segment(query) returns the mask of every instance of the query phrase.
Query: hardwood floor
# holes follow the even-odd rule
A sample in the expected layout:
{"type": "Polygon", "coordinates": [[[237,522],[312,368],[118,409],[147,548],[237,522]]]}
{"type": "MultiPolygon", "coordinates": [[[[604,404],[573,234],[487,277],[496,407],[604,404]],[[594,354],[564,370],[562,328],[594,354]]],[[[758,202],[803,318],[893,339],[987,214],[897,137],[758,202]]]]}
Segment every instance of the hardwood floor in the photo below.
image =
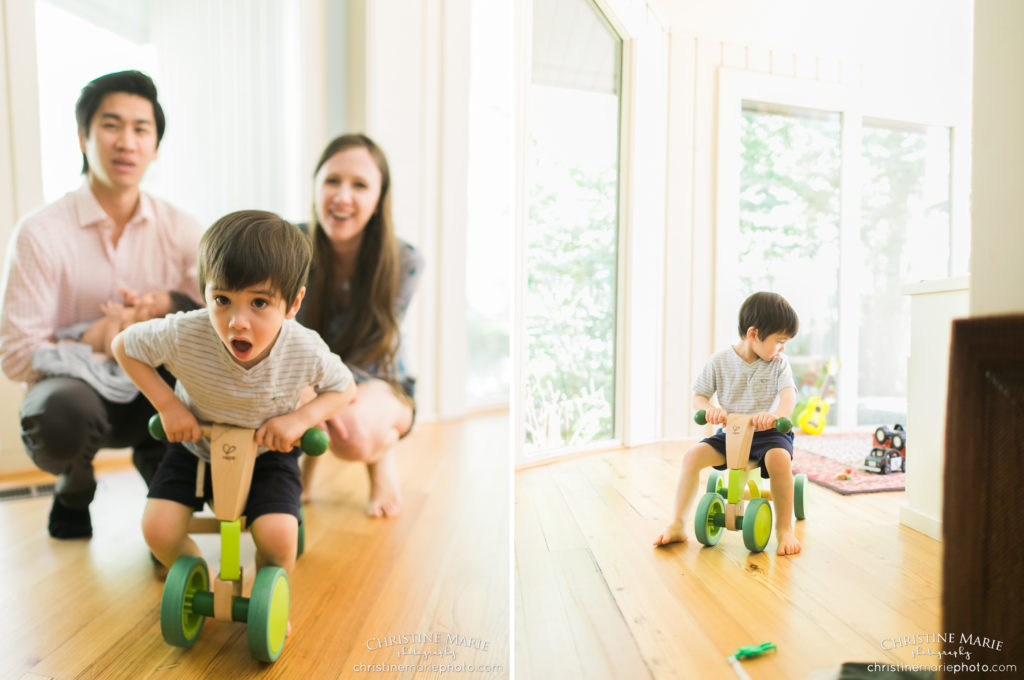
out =
{"type": "Polygon", "coordinates": [[[849,661],[931,664],[937,657],[917,656],[900,638],[940,632],[941,543],[897,523],[904,493],[843,496],[810,484],[808,518],[796,524],[804,552],[796,557],[777,557],[774,532],[767,551],[753,555],[744,548],[740,532],[726,532],[716,547],[704,548],[691,537],[687,543],[655,549],[651,545],[670,515],[684,445],[676,443],[598,454],[517,472],[515,488],[515,651],[517,680],[556,678],[735,678],[726,658],[742,645],[773,641],[779,651],[742,663],[751,678],[801,679],[849,661]]]}
{"type": "MultiPolygon", "coordinates": [[[[267,666],[249,658],[244,626],[208,621],[194,647],[185,651],[165,644],[158,627],[161,588],[138,528],[145,491],[134,469],[105,467],[93,507],[94,537],[87,541],[55,541],[44,532],[50,496],[0,502],[0,608],[0,680],[123,678],[194,679],[393,677],[509,678],[509,500],[506,416],[500,415],[454,423],[421,425],[398,449],[405,498],[403,515],[394,520],[371,520],[362,514],[367,485],[363,468],[324,459],[307,512],[307,549],[293,571],[292,633],[278,662],[267,666]],[[447,647],[464,670],[379,670],[381,666],[452,663],[447,647]]],[[[593,455],[515,473],[515,678],[734,678],[725,658],[745,644],[775,641],[779,652],[743,663],[751,678],[803,678],[846,661],[930,662],[899,642],[901,637],[939,632],[941,544],[897,524],[902,493],[842,497],[812,484],[807,519],[796,526],[805,551],[793,559],[774,556],[775,539],[766,553],[750,555],[736,532],[727,532],[715,548],[703,548],[694,541],[657,550],[650,545],[669,514],[683,446],[665,444],[593,455]]],[[[219,549],[215,536],[198,537],[214,570],[219,549]]],[[[252,561],[251,541],[244,539],[243,563],[252,561]]]]}
{"type": "MultiPolygon", "coordinates": [[[[327,457],[320,465],[311,503],[306,506],[306,549],[292,573],[291,634],[277,663],[265,665],[249,658],[244,626],[208,620],[193,648],[185,650],[165,644],[158,625],[162,583],[157,579],[139,528],[145,488],[134,469],[108,470],[99,476],[100,487],[92,507],[94,535],[91,540],[59,541],[49,538],[45,528],[52,497],[0,501],[0,609],[0,680],[123,678],[196,679],[389,677],[417,679],[443,677],[506,678],[509,671],[509,462],[506,414],[449,423],[420,425],[397,449],[405,503],[400,518],[374,521],[362,513],[368,488],[364,467],[327,457]],[[429,666],[445,664],[475,667],[474,673],[444,673],[429,666]],[[424,670],[380,671],[379,666],[420,665],[424,670]]],[[[216,535],[197,538],[214,572],[220,547],[216,535]]],[[[248,581],[253,577],[251,539],[243,538],[243,566],[249,561],[248,581]]]]}

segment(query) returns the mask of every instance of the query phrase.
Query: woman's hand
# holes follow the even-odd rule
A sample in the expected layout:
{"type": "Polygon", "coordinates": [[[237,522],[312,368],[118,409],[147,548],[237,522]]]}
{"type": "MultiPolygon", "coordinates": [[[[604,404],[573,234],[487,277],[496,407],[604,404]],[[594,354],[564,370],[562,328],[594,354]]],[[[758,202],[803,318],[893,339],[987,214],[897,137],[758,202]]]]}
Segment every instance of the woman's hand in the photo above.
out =
{"type": "Polygon", "coordinates": [[[350,437],[345,424],[340,416],[335,416],[325,421],[326,430],[332,442],[336,440],[341,441],[345,441],[350,437]]]}

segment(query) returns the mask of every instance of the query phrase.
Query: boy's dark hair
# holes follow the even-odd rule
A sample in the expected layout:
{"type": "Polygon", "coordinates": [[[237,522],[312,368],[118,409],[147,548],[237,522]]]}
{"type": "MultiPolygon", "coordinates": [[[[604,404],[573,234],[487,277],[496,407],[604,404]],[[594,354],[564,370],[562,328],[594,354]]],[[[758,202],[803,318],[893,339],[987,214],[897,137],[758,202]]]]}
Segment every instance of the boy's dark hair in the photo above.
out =
{"type": "Polygon", "coordinates": [[[202,307],[187,294],[179,291],[169,291],[170,303],[170,313],[183,312],[191,311],[202,307]]]}
{"type": "Polygon", "coordinates": [[[268,280],[289,306],[295,301],[308,276],[311,258],[311,249],[308,238],[295,226],[269,211],[245,210],[229,214],[216,221],[203,235],[199,244],[198,267],[198,282],[204,294],[208,283],[227,290],[241,290],[268,280]]]}
{"type": "MultiPolygon", "coordinates": [[[[125,93],[139,96],[149,100],[152,104],[157,136],[157,147],[162,139],[165,128],[165,116],[157,97],[157,89],[153,81],[148,75],[136,70],[129,70],[103,75],[89,82],[82,90],[75,107],[75,112],[78,128],[88,137],[92,119],[104,97],[112,93],[125,93]]],[[[83,160],[82,175],[88,171],[88,162],[83,152],[83,160]]]]}
{"type": "Polygon", "coordinates": [[[796,336],[799,326],[798,316],[789,303],[780,295],[769,292],[758,292],[748,297],[741,307],[739,313],[738,329],[740,337],[745,337],[748,329],[752,327],[756,329],[758,340],[763,340],[775,333],[782,333],[791,338],[796,336]]]}

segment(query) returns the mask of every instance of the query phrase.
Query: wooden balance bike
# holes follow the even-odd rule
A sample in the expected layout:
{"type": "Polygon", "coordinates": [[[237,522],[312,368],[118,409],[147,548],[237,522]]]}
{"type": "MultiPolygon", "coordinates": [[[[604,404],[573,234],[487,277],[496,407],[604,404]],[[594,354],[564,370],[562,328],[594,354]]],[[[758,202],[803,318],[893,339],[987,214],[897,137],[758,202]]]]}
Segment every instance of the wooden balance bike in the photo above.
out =
{"type": "MultiPolygon", "coordinates": [[[[770,489],[762,487],[759,469],[747,470],[754,430],[751,415],[729,414],[724,425],[726,437],[726,459],[728,478],[726,483],[720,471],[713,469],[706,486],[706,492],[699,501],[695,515],[695,534],[699,542],[708,546],[716,545],[720,539],[724,529],[742,531],[744,544],[751,552],[762,552],[769,542],[773,525],[772,495],[770,489]]],[[[803,520],[806,516],[807,500],[806,496],[807,476],[801,473],[794,476],[794,510],[797,520],[803,520]]],[[[791,420],[779,417],[774,428],[785,434],[792,429],[791,420]]],[[[695,423],[702,425],[707,423],[705,410],[699,410],[694,417],[695,423]]]]}
{"type": "MultiPolygon", "coordinates": [[[[248,495],[258,447],[254,438],[255,430],[216,424],[202,426],[203,435],[210,438],[211,468],[213,495],[212,507],[215,517],[193,517],[189,526],[190,533],[219,532],[221,537],[221,555],[220,572],[211,589],[208,566],[202,557],[180,556],[170,568],[163,591],[160,617],[162,634],[168,644],[187,648],[194,644],[207,617],[229,622],[246,623],[249,654],[258,661],[273,662],[278,658],[283,648],[290,612],[290,588],[286,572],[281,567],[265,566],[257,572],[249,598],[242,597],[243,576],[240,561],[240,536],[246,520],[242,514],[248,495]]],[[[307,455],[320,456],[328,447],[328,437],[322,429],[309,428],[298,443],[307,455]]],[[[149,433],[157,439],[167,439],[158,414],[149,421],[149,433]]],[[[197,495],[203,496],[205,466],[201,461],[197,468],[197,495]]],[[[298,555],[303,549],[303,528],[300,522],[298,555]]]]}

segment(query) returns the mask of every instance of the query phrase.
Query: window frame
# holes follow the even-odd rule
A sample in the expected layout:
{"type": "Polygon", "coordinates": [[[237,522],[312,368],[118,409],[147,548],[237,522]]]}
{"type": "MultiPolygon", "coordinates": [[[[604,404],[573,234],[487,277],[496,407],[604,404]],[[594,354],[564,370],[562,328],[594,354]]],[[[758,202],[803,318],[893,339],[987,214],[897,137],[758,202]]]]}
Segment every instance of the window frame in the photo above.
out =
{"type": "Polygon", "coordinates": [[[615,388],[613,409],[614,437],[575,447],[526,453],[524,418],[526,363],[525,325],[527,188],[526,183],[527,116],[531,78],[532,0],[517,0],[516,15],[515,104],[516,184],[513,208],[515,228],[513,287],[514,302],[511,333],[512,381],[510,444],[517,468],[578,454],[654,441],[661,436],[662,361],[661,314],[663,305],[666,153],[668,81],[667,26],[648,3],[623,0],[590,0],[622,40],[619,133],[618,234],[616,288],[615,388]],[[638,300],[646,302],[644,310],[635,307],[638,300]]]}
{"type": "MultiPolygon", "coordinates": [[[[824,82],[751,72],[721,66],[718,70],[718,122],[716,190],[714,305],[714,347],[730,343],[735,336],[735,312],[741,303],[737,287],[735,254],[727,245],[738,239],[739,221],[740,145],[740,118],[744,101],[754,101],[779,106],[838,113],[841,121],[840,145],[839,294],[839,364],[841,374],[857,376],[859,363],[857,331],[860,323],[857,292],[858,276],[855,261],[858,248],[861,203],[860,168],[860,146],[864,120],[948,128],[950,135],[950,214],[951,252],[949,278],[964,276],[969,263],[970,225],[969,219],[970,153],[968,128],[962,121],[944,118],[933,111],[884,103],[881,97],[843,83],[824,82]]],[[[857,380],[841,380],[837,381],[837,428],[848,429],[857,426],[857,380]]]]}

